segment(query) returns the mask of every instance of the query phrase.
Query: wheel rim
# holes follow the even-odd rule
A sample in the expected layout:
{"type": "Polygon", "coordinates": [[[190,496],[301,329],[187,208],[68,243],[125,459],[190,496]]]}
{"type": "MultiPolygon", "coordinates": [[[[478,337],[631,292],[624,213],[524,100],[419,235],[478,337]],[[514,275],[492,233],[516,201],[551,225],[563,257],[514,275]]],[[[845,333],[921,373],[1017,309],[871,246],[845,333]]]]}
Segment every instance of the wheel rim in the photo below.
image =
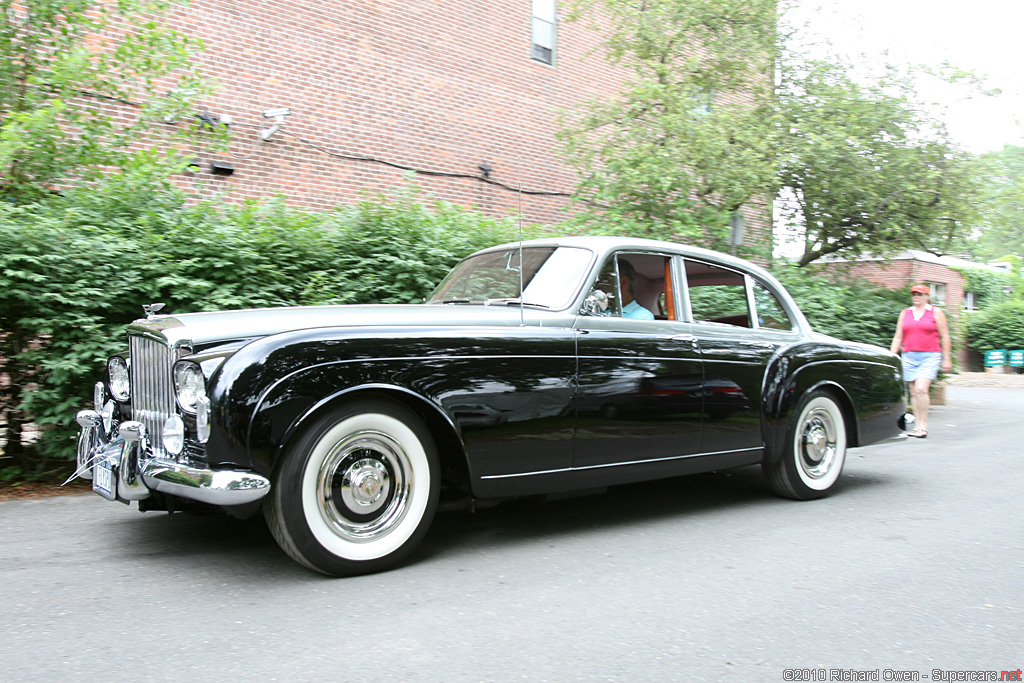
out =
{"type": "Polygon", "coordinates": [[[817,480],[829,474],[838,454],[838,429],[831,413],[823,408],[814,408],[806,414],[801,432],[798,438],[799,456],[798,461],[803,472],[807,477],[817,480]]]}
{"type": "Polygon", "coordinates": [[[349,435],[332,448],[320,466],[317,478],[317,506],[324,521],[334,534],[351,542],[368,543],[387,535],[400,524],[408,512],[412,480],[412,463],[400,443],[386,434],[374,431],[361,431],[349,435]]]}

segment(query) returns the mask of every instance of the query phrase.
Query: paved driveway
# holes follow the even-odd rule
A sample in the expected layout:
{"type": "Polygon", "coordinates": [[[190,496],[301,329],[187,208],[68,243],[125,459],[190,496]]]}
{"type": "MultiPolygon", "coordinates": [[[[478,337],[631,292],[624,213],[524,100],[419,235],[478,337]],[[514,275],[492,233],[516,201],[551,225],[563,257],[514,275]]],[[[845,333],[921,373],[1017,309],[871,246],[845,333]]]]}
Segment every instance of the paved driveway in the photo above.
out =
{"type": "Polygon", "coordinates": [[[308,572],[280,552],[259,520],[140,513],[89,495],[0,503],[0,671],[4,680],[305,681],[794,681],[793,669],[812,669],[813,680],[855,680],[843,672],[906,672],[931,681],[935,671],[1005,671],[1024,667],[1024,392],[1020,391],[952,386],[948,405],[934,408],[930,437],[853,451],[835,496],[804,504],[771,497],[756,468],[614,489],[605,495],[538,505],[523,500],[476,513],[442,515],[413,561],[385,574],[333,581],[308,572]]]}

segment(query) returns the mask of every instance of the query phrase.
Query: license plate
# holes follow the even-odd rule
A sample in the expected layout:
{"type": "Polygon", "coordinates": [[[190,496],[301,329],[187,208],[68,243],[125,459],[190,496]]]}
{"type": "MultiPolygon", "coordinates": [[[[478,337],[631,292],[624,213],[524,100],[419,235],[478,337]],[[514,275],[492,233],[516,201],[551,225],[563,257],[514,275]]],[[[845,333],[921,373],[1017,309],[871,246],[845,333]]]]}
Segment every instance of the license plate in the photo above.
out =
{"type": "Polygon", "coordinates": [[[115,498],[115,473],[113,460],[107,459],[95,462],[93,476],[93,490],[105,498],[112,500],[115,498]]]}

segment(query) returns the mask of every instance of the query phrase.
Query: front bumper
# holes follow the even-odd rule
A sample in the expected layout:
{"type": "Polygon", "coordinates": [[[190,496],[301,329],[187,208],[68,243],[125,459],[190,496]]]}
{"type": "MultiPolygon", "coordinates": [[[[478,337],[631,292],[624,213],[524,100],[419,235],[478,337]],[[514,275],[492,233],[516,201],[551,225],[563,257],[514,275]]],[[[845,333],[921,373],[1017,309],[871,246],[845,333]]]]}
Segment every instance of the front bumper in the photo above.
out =
{"type": "Polygon", "coordinates": [[[81,410],[76,418],[81,428],[78,443],[76,475],[93,480],[93,489],[105,498],[124,502],[147,499],[155,491],[217,506],[235,506],[256,502],[270,491],[270,480],[254,472],[197,468],[176,461],[151,457],[145,426],[139,422],[127,421],[116,427],[105,427],[103,415],[93,410],[81,410]]]}

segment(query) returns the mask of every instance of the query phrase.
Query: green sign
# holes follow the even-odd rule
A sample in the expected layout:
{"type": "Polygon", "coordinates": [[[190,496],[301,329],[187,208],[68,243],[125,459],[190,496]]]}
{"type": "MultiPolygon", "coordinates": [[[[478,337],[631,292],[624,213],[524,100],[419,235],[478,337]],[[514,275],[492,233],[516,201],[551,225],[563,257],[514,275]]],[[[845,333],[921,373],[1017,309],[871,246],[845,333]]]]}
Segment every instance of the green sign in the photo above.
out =
{"type": "Polygon", "coordinates": [[[1009,366],[1019,367],[1024,366],[1024,350],[1019,349],[1017,350],[1009,350],[1009,366]]]}
{"type": "Polygon", "coordinates": [[[1007,359],[1007,350],[1003,349],[997,349],[995,350],[990,350],[985,352],[985,366],[988,367],[1006,365],[1007,359]]]}

